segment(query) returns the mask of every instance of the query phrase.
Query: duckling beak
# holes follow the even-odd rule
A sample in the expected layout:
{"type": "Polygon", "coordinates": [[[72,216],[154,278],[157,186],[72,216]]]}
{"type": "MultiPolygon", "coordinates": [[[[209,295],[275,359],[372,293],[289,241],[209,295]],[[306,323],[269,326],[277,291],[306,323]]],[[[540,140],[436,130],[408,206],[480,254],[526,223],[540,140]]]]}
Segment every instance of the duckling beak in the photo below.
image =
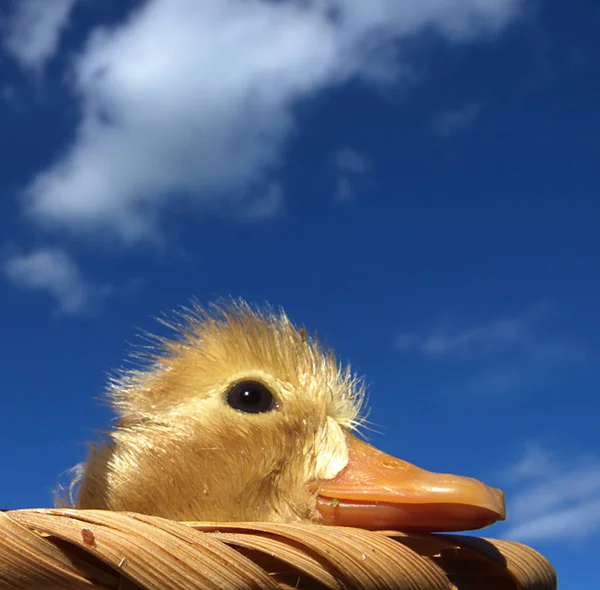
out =
{"type": "Polygon", "coordinates": [[[438,532],[461,531],[480,529],[506,517],[506,512],[503,492],[472,478],[429,472],[385,453],[347,433],[349,464],[333,479],[315,483],[318,494],[318,508],[322,524],[357,527],[374,530],[390,529],[411,532],[438,532]]]}

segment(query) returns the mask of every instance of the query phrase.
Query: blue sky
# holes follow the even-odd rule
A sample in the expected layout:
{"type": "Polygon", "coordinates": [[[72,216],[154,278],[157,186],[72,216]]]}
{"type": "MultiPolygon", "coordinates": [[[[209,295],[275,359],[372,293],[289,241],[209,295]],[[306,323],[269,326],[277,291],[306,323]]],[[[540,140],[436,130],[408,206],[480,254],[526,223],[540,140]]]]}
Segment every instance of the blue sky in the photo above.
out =
{"type": "Polygon", "coordinates": [[[507,491],[509,520],[483,533],[527,542],[553,559],[565,589],[591,577],[600,542],[599,330],[600,183],[598,179],[600,7],[592,0],[433,0],[193,1],[8,0],[2,6],[0,54],[0,294],[3,303],[0,388],[3,393],[0,506],[10,508],[49,505],[58,476],[85,456],[85,443],[110,422],[110,412],[98,403],[109,370],[120,366],[140,330],[161,331],[152,318],[197,298],[205,303],[227,294],[283,306],[295,321],[306,324],[368,380],[375,445],[426,468],[478,477],[507,491]]]}

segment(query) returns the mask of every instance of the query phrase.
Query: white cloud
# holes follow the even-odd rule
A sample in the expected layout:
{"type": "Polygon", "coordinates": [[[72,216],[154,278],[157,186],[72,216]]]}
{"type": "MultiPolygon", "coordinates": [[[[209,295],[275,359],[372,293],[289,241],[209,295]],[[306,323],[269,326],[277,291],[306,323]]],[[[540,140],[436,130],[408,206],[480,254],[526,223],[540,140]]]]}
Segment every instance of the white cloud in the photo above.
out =
{"type": "Polygon", "coordinates": [[[334,155],[333,162],[337,170],[336,187],[334,193],[336,200],[341,201],[346,201],[354,198],[356,190],[355,186],[358,177],[363,175],[371,169],[371,165],[365,156],[355,150],[348,148],[339,149],[334,155]]]}
{"type": "Polygon", "coordinates": [[[342,172],[353,174],[359,174],[364,173],[370,170],[371,166],[366,157],[355,150],[348,148],[344,148],[335,153],[334,159],[336,167],[342,172]]]}
{"type": "Polygon", "coordinates": [[[572,338],[557,328],[549,306],[540,304],[517,316],[488,321],[477,325],[444,325],[428,330],[397,333],[393,344],[401,354],[416,354],[428,359],[452,364],[453,369],[459,366],[459,374],[464,374],[465,367],[468,371],[459,383],[453,383],[457,374],[451,374],[446,381],[449,392],[480,396],[484,393],[487,397],[519,392],[525,392],[550,381],[566,369],[573,370],[594,356],[581,341],[572,338]]]}
{"type": "Polygon", "coordinates": [[[129,242],[147,238],[159,228],[159,215],[175,198],[191,200],[196,207],[230,212],[233,201],[240,210],[272,214],[274,209],[257,205],[249,194],[268,189],[294,125],[294,106],[300,101],[357,76],[365,81],[395,76],[394,65],[401,66],[401,41],[432,29],[454,43],[493,35],[514,18],[525,0],[314,0],[307,2],[276,2],[261,0],[149,0],[126,21],[113,29],[96,29],[74,62],[74,89],[81,102],[83,116],[70,147],[51,165],[35,177],[25,191],[27,212],[39,223],[80,233],[102,230],[129,242]]]}
{"type": "Polygon", "coordinates": [[[271,183],[263,185],[257,195],[254,196],[250,204],[237,213],[237,217],[247,221],[254,221],[270,217],[276,214],[282,210],[284,205],[284,190],[281,184],[273,181],[271,183]]]}
{"type": "Polygon", "coordinates": [[[3,271],[7,279],[13,284],[26,290],[46,292],[53,296],[56,301],[61,312],[65,314],[75,314],[85,311],[109,294],[110,290],[107,286],[98,286],[88,283],[82,276],[75,262],[61,249],[46,248],[33,251],[27,254],[14,252],[3,261],[3,271]]]}
{"type": "Polygon", "coordinates": [[[70,15],[77,0],[17,0],[13,3],[14,11],[3,27],[3,47],[24,67],[39,70],[46,62],[54,56],[57,50],[61,33],[67,27],[70,15]]]}
{"type": "Polygon", "coordinates": [[[18,103],[16,93],[14,86],[8,84],[0,87],[0,100],[5,103],[13,107],[17,107],[18,103]]]}
{"type": "Polygon", "coordinates": [[[400,350],[414,350],[426,356],[441,357],[450,355],[479,354],[490,350],[517,345],[529,338],[530,331],[529,318],[525,317],[518,317],[493,321],[476,326],[463,328],[457,330],[437,329],[430,333],[419,334],[415,333],[399,333],[396,338],[396,347],[400,350]]]}
{"type": "Polygon", "coordinates": [[[527,449],[523,456],[512,468],[507,471],[508,479],[515,483],[513,492],[508,495],[509,526],[503,535],[507,539],[523,542],[581,540],[600,533],[600,458],[592,456],[577,457],[568,459],[555,457],[537,444],[527,449]]]}
{"type": "Polygon", "coordinates": [[[580,343],[566,336],[552,333],[552,308],[545,304],[537,304],[520,315],[492,320],[475,325],[467,325],[457,326],[456,322],[445,322],[435,329],[413,332],[400,332],[395,335],[395,348],[402,352],[415,352],[424,356],[435,358],[466,359],[481,358],[493,356],[498,359],[502,355],[513,358],[517,356],[526,357],[530,362],[543,363],[562,361],[567,362],[578,362],[587,360],[588,356],[580,343]]]}
{"type": "Polygon", "coordinates": [[[341,176],[337,179],[334,192],[334,196],[337,201],[348,201],[353,199],[355,195],[355,188],[353,183],[351,179],[345,176],[341,176]]]}
{"type": "Polygon", "coordinates": [[[484,395],[488,398],[519,392],[523,393],[544,381],[545,376],[539,374],[538,368],[529,366],[520,359],[502,363],[495,367],[493,361],[477,365],[470,377],[466,378],[460,389],[463,394],[479,397],[484,395]]]}
{"type": "Polygon", "coordinates": [[[547,514],[528,520],[521,525],[510,529],[506,534],[505,539],[516,540],[526,543],[543,540],[548,541],[564,541],[580,539],[586,539],[593,535],[597,535],[600,531],[600,499],[589,499],[578,503],[571,507],[559,509],[547,514]]]}
{"type": "Polygon", "coordinates": [[[526,447],[522,455],[514,464],[504,471],[503,477],[514,483],[518,483],[536,478],[544,478],[548,477],[553,473],[555,457],[547,450],[542,446],[536,443],[530,443],[526,447]]]}
{"type": "Polygon", "coordinates": [[[455,109],[450,109],[439,113],[432,119],[430,127],[432,132],[436,135],[442,138],[448,137],[470,126],[481,113],[481,106],[477,104],[468,104],[455,109]]]}

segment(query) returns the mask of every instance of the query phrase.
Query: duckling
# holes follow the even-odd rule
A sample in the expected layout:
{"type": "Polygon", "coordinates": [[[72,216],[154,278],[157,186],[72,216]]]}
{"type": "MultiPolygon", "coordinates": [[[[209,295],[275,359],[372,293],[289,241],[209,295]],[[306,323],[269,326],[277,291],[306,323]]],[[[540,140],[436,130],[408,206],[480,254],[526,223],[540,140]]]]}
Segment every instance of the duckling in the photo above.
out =
{"type": "Polygon", "coordinates": [[[75,508],[137,512],[182,521],[258,521],[280,523],[311,523],[423,532],[479,529],[505,517],[503,492],[473,479],[430,472],[388,455],[357,437],[363,418],[364,384],[348,367],[339,365],[335,355],[302,329],[297,329],[283,311],[270,308],[256,309],[242,301],[228,301],[205,308],[198,305],[180,314],[177,321],[168,324],[178,335],[172,339],[159,339],[159,346],[145,356],[142,368],[120,373],[109,385],[107,396],[119,419],[105,442],[91,445],[88,460],[77,468],[75,508]]]}

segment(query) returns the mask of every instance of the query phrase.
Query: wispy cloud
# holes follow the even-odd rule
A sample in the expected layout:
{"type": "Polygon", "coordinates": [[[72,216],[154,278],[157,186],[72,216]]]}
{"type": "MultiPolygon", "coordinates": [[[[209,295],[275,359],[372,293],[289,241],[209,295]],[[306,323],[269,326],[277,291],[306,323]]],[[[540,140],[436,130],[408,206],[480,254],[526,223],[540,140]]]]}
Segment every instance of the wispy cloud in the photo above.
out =
{"type": "Polygon", "coordinates": [[[432,120],[430,124],[430,128],[432,132],[439,137],[444,138],[463,130],[473,124],[481,112],[481,105],[475,103],[471,103],[458,108],[445,110],[437,114],[432,120]]]}
{"type": "Polygon", "coordinates": [[[344,148],[336,152],[334,156],[335,166],[342,172],[350,174],[358,174],[366,172],[372,167],[365,156],[353,149],[348,148],[344,148]]]}
{"type": "Polygon", "coordinates": [[[596,535],[600,535],[600,458],[593,455],[566,458],[552,454],[539,445],[531,445],[514,465],[506,471],[505,475],[514,490],[508,497],[513,499],[509,502],[510,525],[503,535],[505,538],[522,542],[584,540],[596,535]]]}
{"type": "Polygon", "coordinates": [[[284,189],[280,182],[272,181],[261,186],[260,189],[249,204],[240,211],[236,212],[238,218],[247,221],[253,221],[270,218],[276,215],[282,211],[284,207],[284,189]]]}
{"type": "Polygon", "coordinates": [[[395,345],[400,352],[412,352],[435,358],[457,360],[480,358],[493,355],[497,358],[504,353],[526,355],[531,361],[540,362],[560,360],[569,361],[585,360],[587,356],[585,349],[577,342],[568,337],[550,333],[553,310],[549,305],[539,303],[519,315],[490,320],[474,325],[461,324],[457,322],[446,321],[431,329],[418,332],[400,332],[396,334],[395,345]]]}
{"type": "Polygon", "coordinates": [[[17,107],[18,103],[16,93],[14,86],[6,84],[0,88],[0,100],[5,103],[10,105],[12,107],[17,107]]]}
{"type": "MultiPolygon", "coordinates": [[[[100,231],[129,243],[153,237],[160,229],[161,212],[175,199],[185,199],[194,208],[227,214],[233,209],[271,215],[274,209],[255,202],[253,195],[269,192],[283,153],[283,148],[295,126],[295,107],[299,102],[355,78],[368,83],[392,80],[405,64],[398,63],[401,42],[432,29],[452,44],[492,37],[513,20],[526,0],[422,0],[414,3],[395,0],[331,0],[327,2],[271,2],[264,0],[148,0],[118,26],[95,30],[75,57],[72,76],[74,94],[80,100],[82,117],[71,144],[53,163],[33,177],[24,192],[24,206],[31,219],[45,227],[65,228],[80,236],[100,231]]],[[[36,6],[39,24],[21,29],[15,25],[7,43],[24,64],[42,63],[55,51],[59,32],[66,22],[73,1],[29,2],[26,6],[36,6]]],[[[351,193],[348,183],[339,184],[340,197],[351,193]]]]}
{"type": "Polygon", "coordinates": [[[401,354],[416,354],[434,361],[469,367],[469,376],[463,379],[459,388],[463,393],[494,395],[527,390],[544,382],[558,371],[567,367],[571,368],[590,359],[590,353],[582,343],[553,328],[551,307],[540,304],[517,316],[494,319],[474,325],[452,323],[447,321],[433,328],[421,331],[396,333],[394,345],[401,354]]]}
{"type": "Polygon", "coordinates": [[[4,24],[2,43],[6,51],[12,55],[23,67],[38,70],[42,68],[48,60],[56,54],[61,34],[68,24],[70,15],[77,0],[19,0],[13,3],[13,12],[4,24]]]}
{"type": "Polygon", "coordinates": [[[397,335],[396,344],[398,349],[403,350],[413,349],[425,355],[441,357],[451,355],[478,354],[504,347],[512,346],[521,342],[529,336],[529,327],[526,318],[510,318],[493,321],[477,326],[462,328],[453,331],[438,329],[428,334],[408,333],[401,333],[397,335]]]}
{"type": "Polygon", "coordinates": [[[111,291],[110,287],[95,285],[85,280],[73,259],[64,250],[53,248],[33,250],[28,253],[12,252],[3,262],[2,269],[6,279],[15,285],[26,290],[44,292],[50,294],[55,300],[61,313],[69,315],[78,314],[90,309],[107,296],[111,291]]]}
{"type": "Polygon", "coordinates": [[[334,194],[336,199],[340,201],[345,201],[354,198],[356,190],[356,183],[358,178],[370,170],[372,166],[365,156],[355,150],[348,148],[344,148],[337,151],[334,155],[333,161],[337,172],[336,188],[334,194]]]}

